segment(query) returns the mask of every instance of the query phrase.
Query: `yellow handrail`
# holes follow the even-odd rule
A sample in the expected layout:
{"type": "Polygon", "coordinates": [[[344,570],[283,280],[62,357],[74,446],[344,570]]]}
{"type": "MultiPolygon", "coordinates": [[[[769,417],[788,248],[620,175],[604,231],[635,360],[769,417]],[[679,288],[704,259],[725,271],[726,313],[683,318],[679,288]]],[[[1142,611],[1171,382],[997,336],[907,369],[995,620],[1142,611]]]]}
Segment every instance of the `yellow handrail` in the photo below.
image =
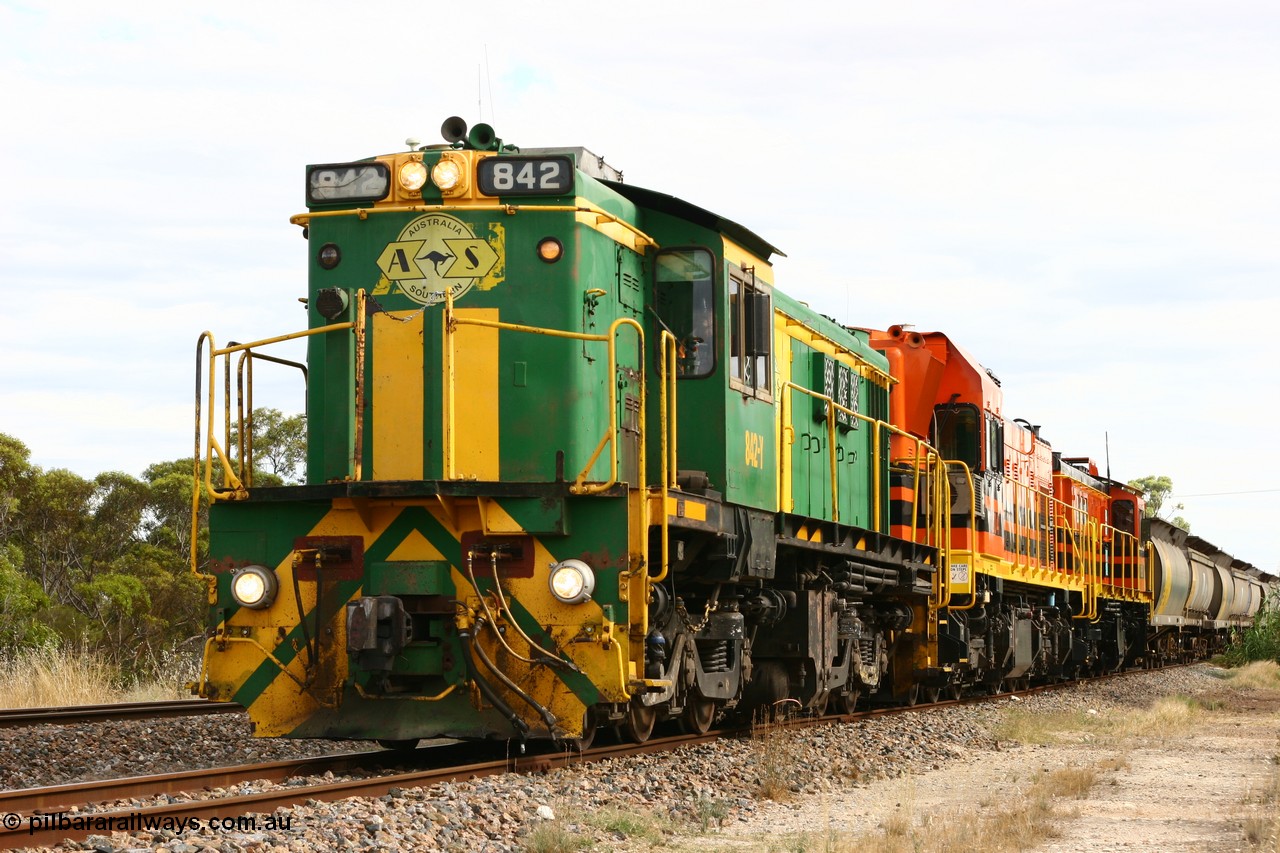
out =
{"type": "MultiPolygon", "coordinates": [[[[952,605],[949,585],[945,609],[963,611],[972,609],[979,601],[977,580],[979,551],[976,546],[976,500],[972,474],[968,464],[960,460],[942,460],[948,492],[950,488],[950,471],[953,466],[957,466],[964,477],[969,496],[969,516],[968,529],[970,533],[970,550],[960,554],[967,554],[973,589],[970,602],[964,605],[952,605]]],[[[948,549],[950,546],[950,508],[949,503],[945,508],[945,516],[947,520],[948,549]]],[[[949,583],[950,564],[948,559],[947,569],[949,583]]],[[[949,559],[953,552],[948,551],[949,559]]]]}
{"type": "MultiPolygon", "coordinates": [[[[235,353],[255,355],[251,350],[274,344],[316,335],[348,330],[356,331],[358,350],[363,344],[363,291],[358,291],[359,312],[355,321],[331,324],[245,343],[235,343],[219,349],[211,332],[203,331],[197,341],[196,387],[193,462],[193,480],[190,563],[193,572],[199,575],[198,550],[199,503],[202,490],[211,502],[242,499],[247,496],[246,483],[251,480],[251,474],[245,467],[252,458],[252,435],[247,433],[243,394],[247,389],[237,387],[239,440],[242,448],[240,459],[242,469],[238,473],[222,444],[229,444],[232,418],[230,356],[235,353]],[[224,398],[224,441],[220,443],[214,435],[215,423],[217,361],[225,357],[224,398]],[[218,487],[213,484],[213,465],[215,456],[222,466],[223,481],[218,487]],[[202,401],[201,389],[206,371],[208,376],[207,398],[202,401]],[[206,340],[209,346],[207,361],[203,354],[206,340]]],[[[252,374],[250,370],[247,392],[250,407],[252,399],[252,374]]],[[[362,417],[362,407],[357,406],[357,417],[362,417]]]]}
{"type": "Polygon", "coordinates": [[[253,409],[253,362],[260,360],[298,369],[303,375],[304,387],[308,376],[307,366],[303,363],[254,352],[250,350],[243,350],[237,362],[236,386],[238,403],[237,422],[242,425],[238,449],[241,462],[243,481],[246,488],[252,487],[253,459],[253,425],[252,421],[253,409]]]}
{"type": "MultiPolygon", "coordinates": [[[[1100,598],[1117,598],[1144,602],[1150,593],[1146,585],[1148,566],[1139,564],[1143,548],[1134,536],[1089,517],[1082,508],[1065,502],[1031,485],[1016,482],[1005,476],[1004,483],[1014,491],[1009,505],[1014,515],[1015,537],[1025,533],[1026,543],[1019,541],[1000,555],[979,550],[976,523],[976,498],[972,475],[965,463],[949,459],[946,464],[964,471],[970,497],[970,529],[974,547],[967,554],[976,568],[979,563],[1000,564],[1016,569],[1044,573],[1044,579],[1081,591],[1083,608],[1076,618],[1098,619],[1101,611],[1100,598]],[[1105,576],[1105,557],[1101,545],[1109,539],[1112,543],[1110,576],[1105,576]],[[1051,557],[1046,536],[1051,536],[1060,542],[1055,554],[1051,557]],[[1070,569],[1064,564],[1067,548],[1075,555],[1076,563],[1070,569]]],[[[964,605],[952,606],[948,609],[970,609],[977,603],[976,586],[973,599],[964,605]]]]}
{"type": "Polygon", "coordinates": [[[597,222],[605,221],[619,226],[633,235],[636,241],[656,249],[660,246],[654,239],[624,219],[593,205],[556,205],[481,203],[464,205],[450,204],[400,204],[366,208],[338,210],[315,211],[290,217],[289,223],[306,227],[312,219],[353,215],[364,221],[370,214],[449,212],[502,212],[508,215],[514,215],[522,211],[587,213],[597,217],[597,222]]]}
{"type": "MultiPolygon", "coordinates": [[[[575,494],[596,494],[612,488],[617,482],[618,458],[616,437],[618,429],[616,374],[617,370],[616,341],[618,330],[624,326],[632,327],[637,334],[640,352],[643,353],[644,331],[639,322],[631,318],[619,318],[612,323],[607,334],[573,332],[455,315],[451,290],[446,292],[443,319],[446,342],[444,352],[445,391],[444,396],[444,480],[457,479],[456,468],[455,403],[454,334],[458,326],[467,325],[577,340],[607,343],[608,354],[609,426],[584,468],[577,476],[569,491],[575,494]],[[610,458],[610,471],[608,481],[588,485],[587,478],[606,445],[614,445],[610,458]]],[[[639,394],[640,448],[639,471],[637,488],[644,488],[645,443],[643,439],[645,412],[645,385],[642,359],[639,394]]]]}
{"type": "MultiPolygon", "coordinates": [[[[850,409],[836,402],[829,396],[812,390],[788,380],[783,383],[782,420],[784,427],[780,432],[780,440],[785,443],[786,433],[790,433],[794,443],[794,428],[790,425],[792,405],[787,390],[793,390],[825,403],[827,408],[828,436],[828,451],[832,473],[832,520],[838,522],[838,485],[835,475],[836,468],[835,413],[841,413],[873,426],[873,459],[883,458],[881,434],[886,432],[916,441],[917,450],[913,462],[918,465],[920,460],[920,448],[926,448],[925,458],[941,465],[941,457],[934,448],[922,439],[891,424],[850,409]]],[[[881,481],[881,466],[873,464],[873,526],[878,531],[882,529],[881,507],[884,487],[881,481]]],[[[912,516],[914,520],[918,510],[919,492],[917,488],[912,504],[912,516]]],[[[786,464],[786,447],[779,448],[779,465],[786,464]]]]}
{"type": "Polygon", "coordinates": [[[1139,562],[1141,551],[1139,541],[1133,534],[1119,530],[1109,525],[1104,527],[1104,534],[1109,531],[1112,541],[1112,576],[1109,583],[1104,583],[1104,589],[1109,589],[1114,597],[1124,597],[1141,600],[1149,592],[1146,585],[1145,566],[1139,562]]]}
{"type": "MultiPolygon", "coordinates": [[[[211,332],[205,331],[200,337],[199,349],[205,339],[210,342],[207,432],[209,436],[209,447],[206,458],[204,482],[212,500],[243,498],[243,481],[234,471],[221,446],[213,437],[215,389],[212,378],[216,371],[217,358],[281,342],[332,332],[357,328],[357,322],[345,322],[323,326],[243,344],[235,344],[222,348],[216,348],[211,332]],[[229,491],[220,491],[214,488],[212,482],[212,461],[215,451],[223,466],[233,488],[229,491]]],[[[231,416],[229,375],[224,392],[225,405],[224,426],[229,436],[231,416]]],[[[197,422],[197,456],[199,456],[199,426],[197,422]]]]}
{"type": "Polygon", "coordinates": [[[672,368],[677,362],[677,339],[668,331],[664,330],[660,333],[659,346],[660,421],[661,447],[662,452],[660,493],[661,521],[660,527],[661,567],[659,573],[648,578],[649,584],[662,582],[668,575],[670,566],[669,551],[669,530],[667,504],[669,489],[676,486],[675,479],[677,475],[676,446],[677,435],[676,424],[676,371],[672,368]]]}
{"type": "MultiPolygon", "coordinates": [[[[1069,576],[1073,574],[1082,580],[1081,594],[1082,598],[1081,612],[1072,617],[1076,619],[1087,619],[1091,621],[1098,619],[1097,589],[1100,584],[1100,568],[1095,546],[1099,545],[1096,522],[1090,519],[1083,525],[1073,526],[1068,523],[1068,517],[1060,512],[1056,518],[1057,526],[1070,541],[1075,568],[1074,572],[1055,566],[1057,572],[1069,576]]],[[[1075,512],[1075,508],[1055,499],[1056,503],[1075,512]]]]}

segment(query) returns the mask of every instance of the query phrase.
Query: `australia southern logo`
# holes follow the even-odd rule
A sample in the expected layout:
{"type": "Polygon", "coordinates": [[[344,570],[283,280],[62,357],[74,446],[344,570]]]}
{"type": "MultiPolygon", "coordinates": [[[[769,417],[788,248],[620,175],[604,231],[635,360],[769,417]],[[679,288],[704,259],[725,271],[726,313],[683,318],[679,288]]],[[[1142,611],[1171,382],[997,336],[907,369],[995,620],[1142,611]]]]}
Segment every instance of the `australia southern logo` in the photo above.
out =
{"type": "Polygon", "coordinates": [[[471,225],[447,214],[432,213],[415,218],[402,231],[397,240],[388,244],[379,257],[377,263],[387,282],[394,282],[405,295],[424,306],[443,302],[448,290],[456,300],[494,270],[500,260],[498,251],[484,237],[477,237],[471,225]]]}

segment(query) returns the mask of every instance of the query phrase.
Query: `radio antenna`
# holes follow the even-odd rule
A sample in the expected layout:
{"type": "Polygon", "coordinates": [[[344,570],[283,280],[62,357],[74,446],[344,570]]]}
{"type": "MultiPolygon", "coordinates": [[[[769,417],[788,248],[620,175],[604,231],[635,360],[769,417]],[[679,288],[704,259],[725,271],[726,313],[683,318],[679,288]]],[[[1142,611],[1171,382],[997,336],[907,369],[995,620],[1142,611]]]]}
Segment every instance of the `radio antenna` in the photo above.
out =
{"type": "Polygon", "coordinates": [[[1104,446],[1106,462],[1106,476],[1108,480],[1111,480],[1111,473],[1109,451],[1109,433],[1104,430],[1104,446]]]}
{"type": "Polygon", "coordinates": [[[488,94],[490,101],[490,123],[496,125],[497,123],[496,112],[492,89],[492,80],[489,65],[487,42],[484,46],[485,76],[488,86],[488,94]]]}

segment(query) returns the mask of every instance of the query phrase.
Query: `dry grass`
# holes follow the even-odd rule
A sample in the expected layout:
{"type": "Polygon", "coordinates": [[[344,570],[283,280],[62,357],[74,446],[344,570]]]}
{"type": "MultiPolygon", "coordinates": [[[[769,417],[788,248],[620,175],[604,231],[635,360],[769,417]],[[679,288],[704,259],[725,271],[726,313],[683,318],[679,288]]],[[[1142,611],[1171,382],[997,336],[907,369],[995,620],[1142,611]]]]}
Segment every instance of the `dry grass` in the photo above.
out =
{"type": "Polygon", "coordinates": [[[760,797],[782,803],[794,798],[799,786],[795,777],[796,769],[800,764],[794,732],[767,714],[757,715],[751,724],[751,743],[754,749],[754,764],[759,776],[759,783],[755,792],[760,797]]]}
{"type": "Polygon", "coordinates": [[[996,736],[1001,740],[1010,740],[1028,744],[1053,744],[1085,740],[1113,745],[1122,741],[1150,739],[1161,741],[1188,732],[1203,713],[1220,707],[1215,700],[1175,696],[1158,698],[1151,706],[1141,709],[1086,711],[1067,711],[1048,714],[1031,712],[1018,708],[1007,709],[996,729],[996,736]]]}
{"type": "Polygon", "coordinates": [[[683,828],[665,814],[607,806],[586,813],[580,805],[568,799],[555,799],[548,805],[552,814],[548,819],[541,816],[531,824],[527,832],[521,839],[521,849],[533,853],[573,853],[577,851],[622,848],[630,850],[647,850],[665,846],[667,837],[683,828]]]}
{"type": "Polygon", "coordinates": [[[1242,831],[1251,851],[1269,851],[1269,853],[1280,853],[1280,754],[1273,754],[1271,759],[1272,769],[1265,787],[1259,792],[1248,797],[1245,801],[1251,806],[1250,811],[1243,821],[1242,831]]]}
{"type": "Polygon", "coordinates": [[[776,725],[766,724],[755,727],[756,735],[753,740],[755,747],[755,764],[759,775],[758,796],[778,802],[790,800],[794,795],[792,775],[797,765],[795,750],[794,734],[776,725]]]}
{"type": "Polygon", "coordinates": [[[1051,784],[1051,796],[1076,799],[1084,799],[1097,782],[1100,770],[1098,766],[1089,767],[1068,767],[1057,771],[1053,771],[1050,779],[1045,780],[1045,784],[1051,784]]]}
{"type": "Polygon", "coordinates": [[[585,818],[584,823],[601,830],[617,841],[627,840],[642,843],[651,847],[660,845],[666,835],[675,831],[675,826],[669,818],[661,814],[621,809],[613,806],[606,806],[592,813],[585,818]]]}
{"type": "Polygon", "coordinates": [[[143,684],[126,682],[118,669],[101,656],[85,649],[72,650],[41,646],[41,648],[0,653],[0,708],[43,707],[190,698],[183,685],[193,677],[191,663],[173,658],[164,669],[168,675],[164,680],[143,684]]]}
{"type": "Polygon", "coordinates": [[[1056,828],[1070,813],[1061,807],[1062,801],[1085,798],[1103,773],[1128,765],[1121,759],[1084,767],[1074,766],[1053,770],[1045,769],[1030,779],[1011,779],[998,802],[984,801],[977,807],[928,812],[916,808],[913,784],[907,781],[893,809],[883,817],[877,830],[850,838],[831,831],[823,833],[804,833],[789,839],[781,848],[772,843],[768,849],[807,853],[820,850],[824,853],[970,853],[975,850],[991,853],[1002,853],[1029,849],[1059,834],[1056,828]]]}
{"type": "Polygon", "coordinates": [[[1280,665],[1273,661],[1255,661],[1237,669],[1227,671],[1226,678],[1232,687],[1247,689],[1272,690],[1280,690],[1280,665]]]}
{"type": "Polygon", "coordinates": [[[568,829],[562,820],[558,819],[536,825],[523,839],[524,849],[530,853],[572,853],[590,846],[590,840],[568,829]]]}

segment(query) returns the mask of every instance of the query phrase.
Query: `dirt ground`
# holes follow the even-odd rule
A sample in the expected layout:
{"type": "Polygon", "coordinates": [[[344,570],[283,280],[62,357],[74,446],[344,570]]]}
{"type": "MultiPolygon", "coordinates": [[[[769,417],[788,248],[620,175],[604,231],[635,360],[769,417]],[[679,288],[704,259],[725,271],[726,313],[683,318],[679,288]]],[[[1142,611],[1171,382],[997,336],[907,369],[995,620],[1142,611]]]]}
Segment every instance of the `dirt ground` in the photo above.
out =
{"type": "MultiPolygon", "coordinates": [[[[1084,734],[1067,743],[1037,746],[1008,743],[996,752],[972,751],[934,770],[906,778],[877,781],[807,801],[768,804],[748,821],[731,824],[712,834],[668,840],[667,846],[680,850],[843,852],[876,848],[872,840],[900,809],[910,809],[915,820],[928,813],[943,816],[958,810],[991,807],[1012,787],[1025,786],[1032,776],[1066,767],[1103,768],[1083,798],[1054,798],[1055,836],[1021,850],[1111,853],[1142,851],[1254,851],[1245,828],[1269,825],[1275,814],[1275,801],[1260,805],[1272,784],[1280,735],[1280,691],[1224,689],[1219,698],[1209,697],[1209,706],[1191,731],[1104,742],[1084,734]]],[[[1261,849],[1277,850],[1274,839],[1261,849]]]]}

